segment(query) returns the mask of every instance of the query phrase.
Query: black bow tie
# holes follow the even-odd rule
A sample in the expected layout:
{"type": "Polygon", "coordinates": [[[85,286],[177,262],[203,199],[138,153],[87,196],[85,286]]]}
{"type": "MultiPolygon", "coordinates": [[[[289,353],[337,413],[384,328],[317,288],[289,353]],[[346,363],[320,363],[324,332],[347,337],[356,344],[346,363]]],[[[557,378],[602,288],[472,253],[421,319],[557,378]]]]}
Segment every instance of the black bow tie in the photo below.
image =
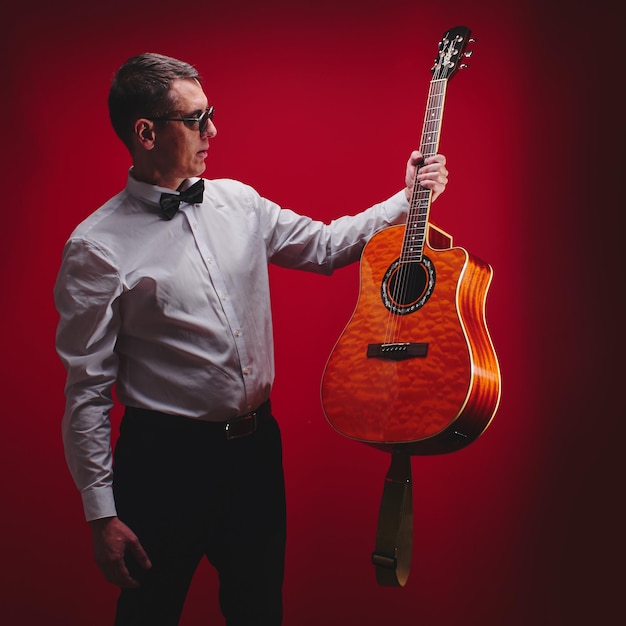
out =
{"type": "Polygon", "coordinates": [[[178,209],[181,202],[185,202],[189,204],[194,204],[202,202],[204,189],[204,180],[201,179],[179,194],[162,193],[159,201],[163,214],[166,219],[171,220],[178,209]]]}

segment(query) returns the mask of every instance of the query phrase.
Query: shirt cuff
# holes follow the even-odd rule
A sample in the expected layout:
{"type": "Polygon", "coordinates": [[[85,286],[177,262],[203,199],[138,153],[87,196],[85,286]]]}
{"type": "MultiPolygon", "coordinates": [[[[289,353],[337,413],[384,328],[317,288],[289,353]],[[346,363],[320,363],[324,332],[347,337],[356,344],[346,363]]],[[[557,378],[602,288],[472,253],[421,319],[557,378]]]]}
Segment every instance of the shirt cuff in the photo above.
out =
{"type": "Polygon", "coordinates": [[[392,224],[397,225],[405,222],[409,206],[406,196],[405,190],[403,189],[395,194],[385,201],[383,203],[383,207],[387,220],[392,224]]]}
{"type": "Polygon", "coordinates": [[[91,489],[82,493],[82,499],[84,512],[86,521],[91,521],[97,519],[108,517],[112,517],[117,515],[112,487],[99,487],[101,488],[91,489]]]}

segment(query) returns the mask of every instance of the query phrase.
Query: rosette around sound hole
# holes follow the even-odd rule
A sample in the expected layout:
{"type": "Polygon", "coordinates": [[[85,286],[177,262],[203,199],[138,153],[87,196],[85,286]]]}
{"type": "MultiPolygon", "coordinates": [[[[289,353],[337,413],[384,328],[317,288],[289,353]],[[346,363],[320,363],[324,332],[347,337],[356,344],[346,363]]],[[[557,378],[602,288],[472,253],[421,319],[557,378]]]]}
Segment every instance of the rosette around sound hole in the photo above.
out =
{"type": "Polygon", "coordinates": [[[428,257],[424,256],[421,262],[415,261],[402,261],[398,259],[391,264],[384,275],[381,287],[381,295],[383,303],[388,310],[395,314],[402,315],[410,314],[420,309],[429,299],[434,289],[436,277],[434,264],[428,257]]]}

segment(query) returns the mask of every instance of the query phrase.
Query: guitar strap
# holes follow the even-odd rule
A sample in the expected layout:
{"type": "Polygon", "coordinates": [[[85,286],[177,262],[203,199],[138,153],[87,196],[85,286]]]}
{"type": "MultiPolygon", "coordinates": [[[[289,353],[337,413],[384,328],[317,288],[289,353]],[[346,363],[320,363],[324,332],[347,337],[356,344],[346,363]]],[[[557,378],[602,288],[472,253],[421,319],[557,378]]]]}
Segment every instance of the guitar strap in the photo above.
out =
{"type": "Polygon", "coordinates": [[[411,456],[400,448],[395,448],[391,453],[391,462],[385,480],[378,521],[375,550],[372,555],[372,562],[376,569],[377,583],[382,586],[404,586],[408,578],[411,560],[413,526],[411,456]]]}

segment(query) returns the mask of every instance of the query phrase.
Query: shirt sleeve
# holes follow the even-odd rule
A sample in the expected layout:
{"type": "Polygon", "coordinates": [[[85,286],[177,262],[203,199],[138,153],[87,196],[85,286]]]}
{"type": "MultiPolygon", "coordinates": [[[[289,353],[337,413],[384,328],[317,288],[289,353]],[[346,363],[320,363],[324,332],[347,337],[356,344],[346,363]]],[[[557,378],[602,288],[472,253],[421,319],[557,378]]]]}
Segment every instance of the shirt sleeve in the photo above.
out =
{"type": "Polygon", "coordinates": [[[65,392],[66,405],[62,423],[62,434],[67,464],[77,487],[81,493],[86,520],[116,515],[112,486],[112,458],[110,436],[110,411],[113,405],[112,390],[117,374],[118,364],[114,349],[120,325],[118,298],[122,290],[119,276],[106,254],[81,240],[70,240],[65,247],[61,266],[54,289],[55,304],[60,317],[56,337],[57,351],[67,371],[65,392]]]}
{"type": "Polygon", "coordinates": [[[358,260],[365,245],[370,238],[382,229],[405,222],[408,209],[408,204],[404,190],[397,193],[385,201],[377,204],[355,215],[346,215],[325,224],[297,214],[288,209],[282,209],[271,214],[269,252],[270,260],[275,264],[286,267],[300,269],[323,274],[330,274],[335,270],[358,260]]]}

